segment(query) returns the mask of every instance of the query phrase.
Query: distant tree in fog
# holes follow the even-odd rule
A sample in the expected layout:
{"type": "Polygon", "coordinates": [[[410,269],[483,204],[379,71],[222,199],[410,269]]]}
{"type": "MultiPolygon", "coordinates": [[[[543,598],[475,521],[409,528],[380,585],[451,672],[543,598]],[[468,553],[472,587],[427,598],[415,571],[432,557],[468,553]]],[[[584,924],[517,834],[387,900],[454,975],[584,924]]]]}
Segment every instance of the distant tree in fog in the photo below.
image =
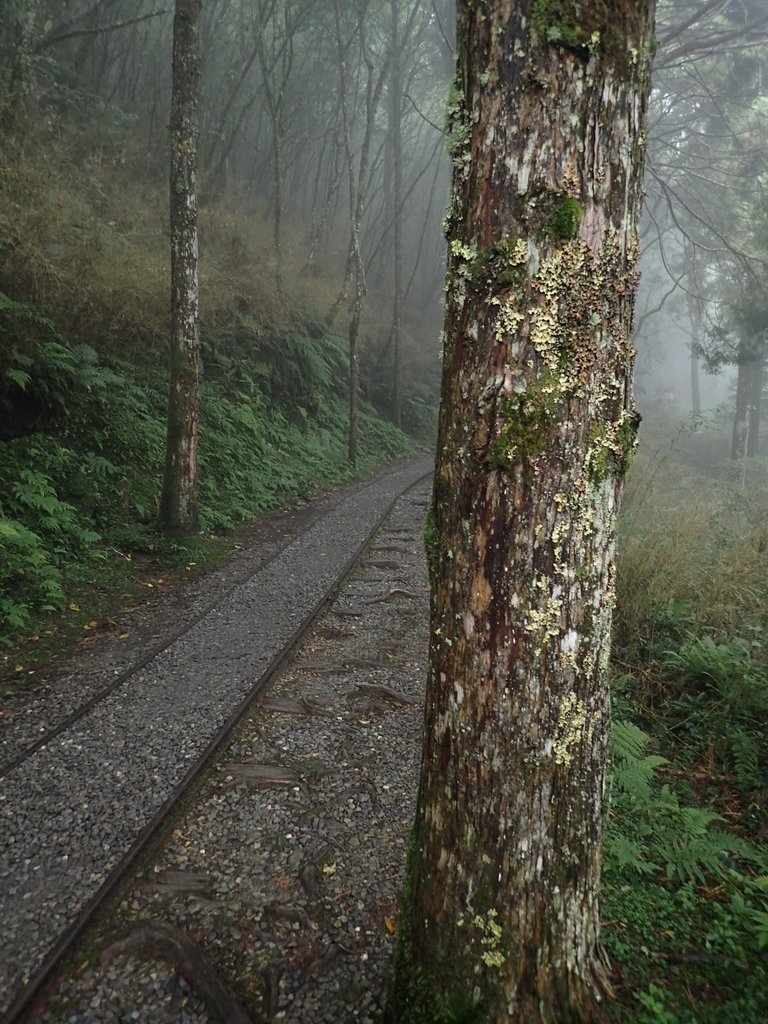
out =
{"type": "MultiPolygon", "coordinates": [[[[654,80],[648,131],[647,199],[642,234],[645,265],[650,268],[641,287],[638,335],[642,341],[651,327],[653,317],[671,314],[690,339],[691,407],[694,415],[700,410],[699,358],[703,356],[710,369],[731,361],[739,367],[734,453],[738,453],[749,406],[754,409],[760,371],[753,354],[754,340],[742,339],[741,357],[724,358],[724,349],[715,357],[714,335],[723,331],[726,295],[753,288],[763,254],[755,243],[752,224],[756,207],[765,202],[768,131],[765,48],[768,41],[768,13],[762,3],[744,0],[663,0],[659,4],[654,80]]],[[[759,415],[752,415],[754,444],[759,415]]]]}

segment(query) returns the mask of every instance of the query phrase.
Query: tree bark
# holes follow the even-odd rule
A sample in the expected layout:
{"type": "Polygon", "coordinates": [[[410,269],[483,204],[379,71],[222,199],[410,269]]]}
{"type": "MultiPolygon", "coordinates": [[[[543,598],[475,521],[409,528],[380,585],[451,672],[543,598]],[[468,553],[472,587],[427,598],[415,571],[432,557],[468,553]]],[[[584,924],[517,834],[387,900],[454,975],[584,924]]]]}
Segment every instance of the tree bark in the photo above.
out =
{"type": "Polygon", "coordinates": [[[348,456],[350,463],[355,464],[357,455],[359,395],[359,335],[366,292],[365,266],[362,253],[360,236],[369,174],[370,152],[376,113],[388,66],[387,60],[376,77],[371,59],[368,54],[362,17],[358,24],[361,51],[366,68],[365,91],[365,124],[357,174],[355,172],[351,137],[351,115],[348,99],[348,69],[342,31],[341,6],[339,0],[335,0],[334,9],[338,59],[340,108],[349,187],[350,240],[344,284],[326,319],[326,326],[331,326],[354,277],[355,285],[348,335],[349,367],[349,417],[348,456]]]}
{"type": "Polygon", "coordinates": [[[389,116],[392,151],[392,205],[393,227],[393,316],[392,327],[393,347],[392,422],[399,428],[402,423],[402,307],[403,295],[402,272],[402,183],[403,172],[402,149],[402,99],[401,49],[399,26],[399,0],[390,0],[391,10],[391,68],[389,116]]]}
{"type": "Polygon", "coordinates": [[[0,112],[0,125],[6,133],[18,132],[27,112],[31,83],[32,57],[34,49],[39,0],[23,0],[16,15],[15,36],[4,100],[0,112]]]}
{"type": "Polygon", "coordinates": [[[731,461],[737,461],[757,453],[759,442],[759,427],[764,377],[765,356],[760,353],[758,335],[744,337],[739,340],[736,358],[737,378],[731,450],[731,461]]]}
{"type": "Polygon", "coordinates": [[[634,450],[638,420],[632,397],[632,334],[645,118],[649,81],[654,0],[576,5],[528,0],[458,1],[458,77],[451,101],[449,146],[454,162],[452,202],[447,223],[449,246],[443,380],[434,494],[426,532],[431,579],[431,634],[422,772],[402,912],[390,1017],[401,1024],[423,1021],[471,1020],[504,1024],[562,1024],[601,1018],[608,973],[599,940],[598,890],[609,715],[607,669],[614,588],[614,529],[623,478],[634,450]]]}
{"type": "Polygon", "coordinates": [[[273,236],[275,267],[275,282],[277,294],[282,297],[284,293],[282,269],[283,264],[282,243],[283,191],[283,143],[281,113],[278,109],[272,117],[272,134],[274,181],[273,230],[273,236]]]}
{"type": "Polygon", "coordinates": [[[197,490],[198,410],[200,342],[198,306],[198,247],[196,174],[199,127],[199,87],[200,73],[199,28],[202,0],[176,0],[173,33],[173,79],[170,129],[171,330],[170,345],[170,389],[165,472],[159,517],[161,526],[166,532],[183,535],[196,533],[198,523],[197,490]]]}
{"type": "Polygon", "coordinates": [[[737,359],[737,380],[731,450],[731,460],[736,461],[740,460],[745,456],[748,427],[749,364],[746,360],[737,359]]]}
{"type": "Polygon", "coordinates": [[[765,357],[761,353],[755,359],[749,381],[747,446],[746,451],[747,457],[755,457],[759,454],[760,442],[760,430],[765,368],[765,357]]]}
{"type": "Polygon", "coordinates": [[[692,420],[696,422],[700,419],[702,414],[700,381],[701,323],[702,318],[700,300],[694,299],[688,302],[691,316],[692,336],[690,350],[690,371],[692,420]]]}

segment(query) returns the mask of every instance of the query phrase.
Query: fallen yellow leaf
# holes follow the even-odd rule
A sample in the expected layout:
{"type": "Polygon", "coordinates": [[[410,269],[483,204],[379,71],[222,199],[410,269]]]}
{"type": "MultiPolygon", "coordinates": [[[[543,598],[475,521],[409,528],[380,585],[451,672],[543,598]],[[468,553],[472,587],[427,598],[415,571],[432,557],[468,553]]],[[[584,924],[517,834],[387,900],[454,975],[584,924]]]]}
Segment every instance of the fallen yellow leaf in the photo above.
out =
{"type": "Polygon", "coordinates": [[[393,935],[397,933],[397,924],[392,918],[386,917],[384,919],[384,924],[389,934],[393,935]]]}
{"type": "Polygon", "coordinates": [[[70,603],[69,605],[69,609],[74,612],[79,612],[80,610],[80,606],[75,603],[70,603]]]}
{"type": "Polygon", "coordinates": [[[336,874],[337,866],[335,862],[329,865],[325,865],[322,869],[324,875],[329,876],[336,874]]]}

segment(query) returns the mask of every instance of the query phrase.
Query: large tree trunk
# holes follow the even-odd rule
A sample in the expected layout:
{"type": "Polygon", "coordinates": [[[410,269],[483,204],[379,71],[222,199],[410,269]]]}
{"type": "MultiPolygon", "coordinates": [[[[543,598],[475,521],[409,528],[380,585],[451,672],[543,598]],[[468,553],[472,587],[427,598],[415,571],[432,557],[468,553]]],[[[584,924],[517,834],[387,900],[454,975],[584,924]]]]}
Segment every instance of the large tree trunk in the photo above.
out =
{"type": "Polygon", "coordinates": [[[171,151],[170,172],[171,284],[170,390],[165,473],[160,511],[160,525],[171,534],[191,534],[197,531],[197,492],[198,405],[200,344],[198,306],[198,248],[196,179],[199,126],[198,101],[200,72],[199,23],[202,0],[176,0],[173,34],[173,85],[170,130],[171,151]]]}
{"type": "Polygon", "coordinates": [[[607,668],[614,587],[614,534],[622,480],[634,448],[638,418],[632,401],[632,329],[644,121],[649,79],[654,0],[576,5],[525,0],[458,1],[458,78],[452,100],[450,146],[454,160],[442,397],[434,494],[426,536],[431,575],[431,639],[422,773],[403,906],[391,1014],[398,1023],[458,1019],[510,1024],[554,1024],[599,1018],[608,980],[599,940],[598,890],[609,713],[607,668]]]}

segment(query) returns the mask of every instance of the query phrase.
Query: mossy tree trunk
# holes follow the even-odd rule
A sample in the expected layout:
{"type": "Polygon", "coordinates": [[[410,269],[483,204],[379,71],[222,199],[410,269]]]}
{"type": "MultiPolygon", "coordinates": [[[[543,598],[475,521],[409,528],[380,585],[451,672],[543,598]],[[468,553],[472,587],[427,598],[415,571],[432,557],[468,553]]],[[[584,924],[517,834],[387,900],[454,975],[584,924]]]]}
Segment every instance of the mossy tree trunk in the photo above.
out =
{"type": "Polygon", "coordinates": [[[194,534],[198,524],[197,488],[199,361],[200,357],[198,266],[197,188],[196,183],[199,124],[198,104],[200,71],[199,28],[202,0],[176,0],[173,30],[173,79],[170,130],[171,324],[170,351],[170,384],[166,460],[159,519],[163,529],[172,534],[194,534]]]}
{"type": "Polygon", "coordinates": [[[599,938],[598,889],[609,715],[607,669],[614,584],[614,533],[622,480],[634,450],[638,420],[632,398],[632,323],[638,250],[637,234],[654,1],[575,4],[561,0],[458,0],[458,75],[450,109],[453,191],[447,226],[449,253],[443,382],[434,495],[426,534],[431,576],[431,636],[422,774],[404,897],[390,1017],[399,1023],[470,1020],[501,1024],[551,1024],[598,1019],[609,984],[599,938]]]}

